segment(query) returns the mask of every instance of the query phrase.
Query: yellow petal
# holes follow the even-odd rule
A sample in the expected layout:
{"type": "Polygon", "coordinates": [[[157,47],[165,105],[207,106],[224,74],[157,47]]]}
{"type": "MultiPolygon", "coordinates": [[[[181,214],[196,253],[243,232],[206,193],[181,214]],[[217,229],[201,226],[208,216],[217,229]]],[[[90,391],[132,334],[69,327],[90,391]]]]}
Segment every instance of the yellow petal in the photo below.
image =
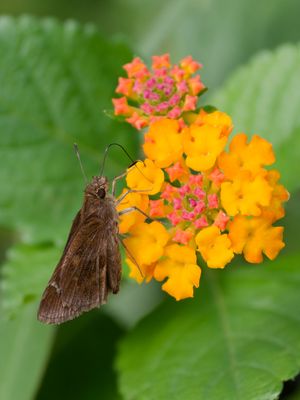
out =
{"type": "Polygon", "coordinates": [[[149,130],[145,135],[145,142],[143,145],[143,150],[148,158],[154,161],[155,165],[160,168],[165,168],[180,160],[183,152],[182,135],[179,131],[179,125],[178,121],[165,118],[152,123],[149,130]]]}
{"type": "Polygon", "coordinates": [[[264,176],[258,175],[253,179],[250,179],[245,176],[240,180],[236,178],[235,182],[223,182],[221,186],[221,202],[228,215],[233,216],[237,215],[239,212],[244,215],[248,215],[259,216],[262,211],[262,207],[269,206],[272,196],[273,189],[269,184],[267,180],[264,176]]]}
{"type": "Polygon", "coordinates": [[[242,216],[236,216],[229,226],[229,235],[235,252],[239,253],[243,252],[246,260],[252,263],[259,263],[263,261],[263,252],[269,259],[273,260],[285,245],[282,240],[283,232],[283,227],[274,227],[270,224],[273,222],[260,217],[246,218],[242,216]]]}
{"type": "Polygon", "coordinates": [[[246,171],[251,173],[252,178],[263,171],[263,166],[274,164],[275,158],[271,143],[255,134],[249,143],[247,143],[247,136],[243,133],[238,133],[232,140],[229,153],[223,152],[218,159],[218,165],[223,171],[226,177],[230,179],[234,179],[238,177],[246,171]]]}
{"type": "Polygon", "coordinates": [[[149,265],[144,264],[138,265],[131,259],[128,256],[125,260],[125,261],[128,266],[130,270],[129,277],[135,279],[138,283],[142,283],[145,279],[146,282],[149,282],[152,278],[156,263],[153,263],[149,265]]]}
{"type": "Polygon", "coordinates": [[[198,249],[201,254],[203,258],[207,263],[208,267],[213,268],[224,268],[226,264],[230,262],[234,255],[231,243],[229,239],[227,234],[222,234],[219,228],[215,226],[211,226],[201,230],[197,235],[195,239],[198,249]]]}
{"type": "Polygon", "coordinates": [[[140,223],[133,226],[130,231],[130,236],[124,239],[124,243],[129,253],[136,261],[140,265],[149,265],[155,262],[162,256],[164,252],[164,248],[167,243],[169,239],[169,235],[165,227],[160,223],[155,221],[149,224],[145,223],[140,223]]]}
{"type": "MultiPolygon", "coordinates": [[[[117,209],[119,212],[123,210],[134,206],[145,212],[146,215],[148,211],[149,199],[147,195],[138,193],[128,193],[117,207],[117,209]]],[[[137,211],[131,211],[127,213],[120,216],[119,228],[119,232],[122,234],[127,233],[133,225],[144,221],[146,217],[141,212],[137,211]]],[[[129,190],[128,189],[124,189],[121,194],[120,197],[129,190]]]]}
{"type": "Polygon", "coordinates": [[[200,126],[193,124],[191,127],[186,129],[183,134],[184,140],[184,150],[187,156],[186,161],[186,165],[196,171],[206,171],[214,166],[218,155],[222,152],[226,144],[227,138],[221,135],[221,130],[222,129],[207,125],[200,126]]]}
{"type": "Polygon", "coordinates": [[[158,193],[160,190],[164,181],[164,174],[161,169],[154,165],[153,161],[146,158],[144,162],[140,161],[130,168],[127,174],[126,179],[127,184],[129,188],[142,191],[148,195],[152,195],[158,193]]]}
{"type": "Polygon", "coordinates": [[[159,281],[168,278],[166,282],[163,284],[162,289],[178,300],[190,297],[193,297],[193,287],[199,287],[199,282],[201,274],[201,269],[196,263],[196,255],[194,250],[186,246],[182,246],[175,244],[173,244],[166,247],[164,254],[165,258],[158,262],[154,271],[154,277],[159,281]]]}

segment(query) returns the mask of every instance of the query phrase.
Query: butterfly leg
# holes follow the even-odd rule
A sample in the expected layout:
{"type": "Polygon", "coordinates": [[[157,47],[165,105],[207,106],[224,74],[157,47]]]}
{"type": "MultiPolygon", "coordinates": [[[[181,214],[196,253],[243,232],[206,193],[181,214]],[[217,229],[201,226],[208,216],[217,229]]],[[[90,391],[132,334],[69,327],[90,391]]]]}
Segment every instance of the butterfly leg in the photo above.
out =
{"type": "Polygon", "coordinates": [[[148,219],[151,219],[151,217],[150,217],[143,211],[139,208],[135,206],[131,206],[131,207],[126,208],[118,212],[119,217],[120,216],[128,213],[133,211],[137,211],[139,212],[148,219]]]}
{"type": "Polygon", "coordinates": [[[128,191],[127,191],[116,200],[116,205],[119,205],[128,194],[133,193],[138,193],[149,192],[150,189],[142,190],[129,189],[128,191]]]}
{"type": "Polygon", "coordinates": [[[144,278],[144,276],[139,265],[134,257],[129,250],[120,236],[119,235],[119,240],[123,246],[130,260],[135,264],[138,269],[140,273],[142,278],[144,278]]]}
{"type": "Polygon", "coordinates": [[[115,196],[116,182],[120,179],[121,179],[127,175],[127,171],[122,174],[116,177],[112,180],[112,195],[115,196]]]}

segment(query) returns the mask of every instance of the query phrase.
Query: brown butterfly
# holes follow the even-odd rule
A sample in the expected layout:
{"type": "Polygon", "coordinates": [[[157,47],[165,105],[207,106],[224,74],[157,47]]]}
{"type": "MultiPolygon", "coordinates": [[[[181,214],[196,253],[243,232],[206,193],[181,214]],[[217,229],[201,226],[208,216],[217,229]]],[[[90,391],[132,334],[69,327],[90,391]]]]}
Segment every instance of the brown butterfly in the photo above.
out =
{"type": "MultiPolygon", "coordinates": [[[[121,259],[119,246],[118,227],[119,215],[134,210],[142,211],[133,207],[117,212],[116,207],[130,191],[121,196],[117,201],[114,196],[108,193],[108,179],[103,176],[97,176],[85,187],[84,199],[82,207],[74,219],[68,239],[61,258],[43,294],[38,313],[38,319],[42,322],[49,324],[59,324],[75,318],[81,314],[105,303],[109,292],[118,293],[121,279],[121,259]]],[[[127,174],[123,174],[113,180],[112,187],[113,194],[116,180],[127,174]]],[[[75,150],[82,168],[77,146],[75,150]]]]}

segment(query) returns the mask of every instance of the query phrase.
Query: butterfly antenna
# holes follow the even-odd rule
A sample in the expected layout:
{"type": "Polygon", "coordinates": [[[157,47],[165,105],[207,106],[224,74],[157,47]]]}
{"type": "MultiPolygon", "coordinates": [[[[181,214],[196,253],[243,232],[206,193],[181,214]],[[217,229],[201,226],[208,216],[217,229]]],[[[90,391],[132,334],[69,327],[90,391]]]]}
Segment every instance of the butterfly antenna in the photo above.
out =
{"type": "Polygon", "coordinates": [[[135,166],[144,177],[145,178],[150,182],[151,182],[138,167],[137,165],[136,165],[139,160],[134,160],[127,151],[121,144],[117,143],[112,143],[108,145],[105,150],[104,153],[102,164],[100,171],[100,176],[104,175],[103,174],[105,164],[108,152],[111,146],[116,146],[120,147],[127,156],[131,161],[132,162],[128,168],[135,166]]]}
{"type": "Polygon", "coordinates": [[[78,145],[75,142],[74,144],[74,150],[76,155],[79,162],[81,171],[86,184],[88,183],[88,180],[83,167],[80,156],[78,145]]]}

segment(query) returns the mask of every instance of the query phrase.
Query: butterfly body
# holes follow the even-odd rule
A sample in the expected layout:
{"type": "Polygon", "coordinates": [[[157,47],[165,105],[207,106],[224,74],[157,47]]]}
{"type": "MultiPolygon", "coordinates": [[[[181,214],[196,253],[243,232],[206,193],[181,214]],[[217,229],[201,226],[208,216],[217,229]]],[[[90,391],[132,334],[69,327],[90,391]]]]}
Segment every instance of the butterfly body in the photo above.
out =
{"type": "Polygon", "coordinates": [[[93,178],[92,182],[86,186],[82,208],[74,219],[66,245],[60,260],[44,292],[38,312],[38,319],[42,322],[50,324],[59,324],[75,318],[81,314],[105,303],[109,292],[118,293],[121,277],[121,260],[118,235],[118,222],[119,218],[114,197],[108,193],[108,182],[105,177],[99,176],[93,178]]]}

